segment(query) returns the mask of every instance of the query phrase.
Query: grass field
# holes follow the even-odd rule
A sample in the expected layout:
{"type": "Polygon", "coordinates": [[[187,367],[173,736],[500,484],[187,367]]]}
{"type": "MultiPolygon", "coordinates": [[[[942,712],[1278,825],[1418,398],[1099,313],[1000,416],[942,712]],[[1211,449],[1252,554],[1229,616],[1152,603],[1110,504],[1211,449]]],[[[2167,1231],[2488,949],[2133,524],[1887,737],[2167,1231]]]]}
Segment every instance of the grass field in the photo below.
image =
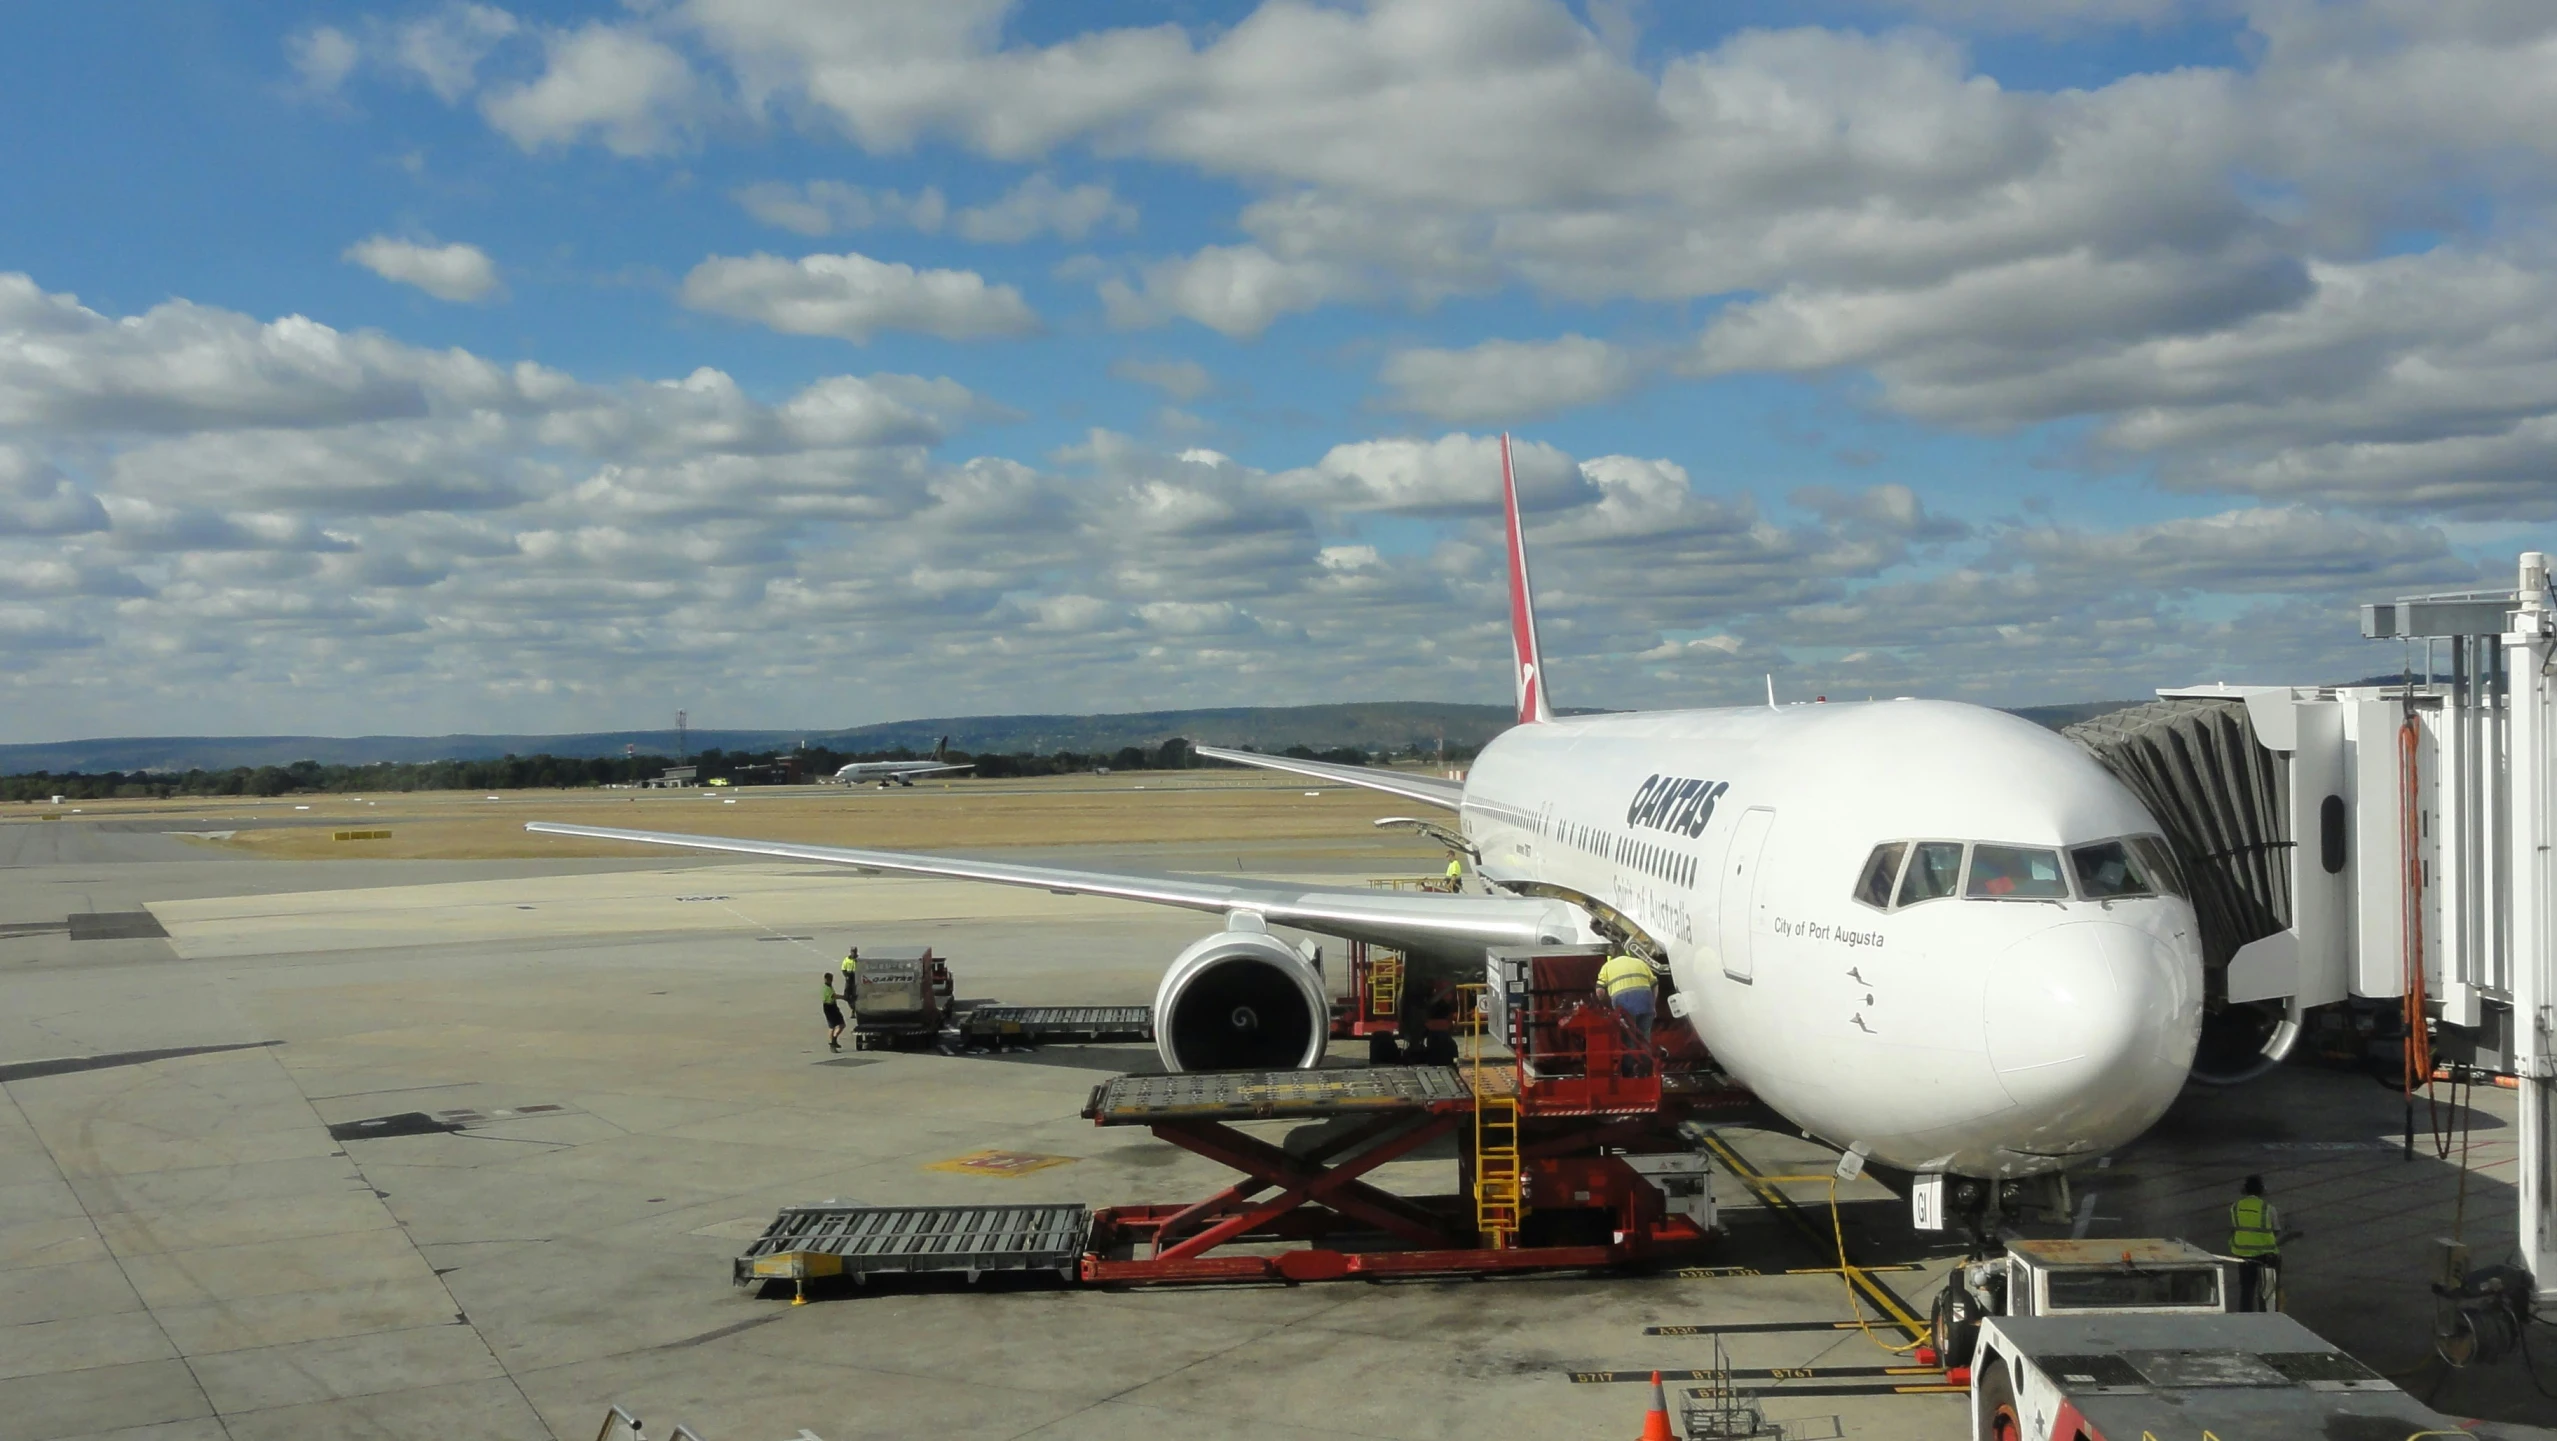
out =
{"type": "Polygon", "coordinates": [[[351,858],[466,859],[666,855],[665,849],[526,833],[529,820],[891,849],[929,851],[1067,845],[1338,840],[1348,852],[1391,860],[1407,856],[1424,870],[1441,852],[1434,846],[1374,831],[1372,820],[1422,809],[1407,801],[1351,788],[1284,781],[1262,772],[1201,771],[920,782],[910,789],[812,787],[639,791],[424,792],[350,796],[102,801],[60,806],[20,805],[0,810],[0,824],[73,822],[168,823],[172,831],[239,823],[231,836],[197,843],[251,856],[299,859],[351,858]],[[389,837],[338,840],[337,831],[380,831],[389,837]]]}

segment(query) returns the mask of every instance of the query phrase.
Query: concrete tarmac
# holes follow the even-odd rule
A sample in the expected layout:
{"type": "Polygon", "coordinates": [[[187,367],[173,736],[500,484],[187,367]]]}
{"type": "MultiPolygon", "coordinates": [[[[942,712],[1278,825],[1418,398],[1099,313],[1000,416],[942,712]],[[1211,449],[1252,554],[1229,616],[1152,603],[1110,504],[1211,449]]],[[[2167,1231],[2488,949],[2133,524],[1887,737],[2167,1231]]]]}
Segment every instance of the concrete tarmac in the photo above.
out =
{"type": "MultiPolygon", "coordinates": [[[[1644,1331],[1782,1321],[1819,1329],[1726,1336],[1731,1365],[1823,1370],[1894,1362],[1856,1329],[1828,1254],[1724,1180],[1726,1274],[1106,1291],[1046,1285],[884,1285],[798,1307],[731,1288],[729,1261],[785,1205],[805,1202],[1182,1201],[1231,1176],[1139,1131],[1095,1128],[1077,1114],[1095,1080],[1153,1064],[1147,1047],[1098,1047],[1002,1056],[828,1054],[808,981],[843,949],[928,944],[952,958],[963,995],[1059,1005],[1147,1000],[1164,961],[1213,922],[1185,913],[1033,892],[720,861],[294,862],[209,857],[195,842],[74,823],[0,825],[0,1436],[586,1438],[616,1402],[663,1434],[680,1420],[711,1441],[923,1436],[1578,1437],[1634,1430],[1645,1388],[1576,1376],[1710,1365],[1705,1337],[1644,1331]],[[1052,1161],[1008,1177],[932,1168],[989,1148],[1052,1161]]],[[[2214,1233],[2239,1173],[2260,1171],[2308,1239],[2294,1248],[2294,1313],[2390,1370],[2424,1353],[2431,1306],[2416,1277],[2455,1200],[2456,1169],[2397,1156],[2397,1101],[2364,1079],[2295,1068],[2262,1088],[2194,1097],[2086,1190],[2088,1234],[2214,1233]]],[[[1809,1396],[1767,1382],[1765,1405],[1794,1438],[1963,1436],[1961,1398],[1809,1396]]],[[[1842,1191],[1849,1245],[1917,1268],[1880,1277],[1923,1308],[1953,1251],[1907,1232],[1904,1206],[1867,1181],[1842,1191]]],[[[2477,1115],[2464,1222],[2486,1260],[2511,1230],[2510,1156],[2495,1170],[2498,1092],[2477,1115]]],[[[1829,1154],[1782,1133],[1734,1128],[1732,1142],[1825,1226],[1829,1154]]],[[[2541,1413],[2508,1365],[2438,1399],[2516,1420],[2541,1413]]],[[[1359,863],[1257,847],[1256,874],[1316,874],[1359,863]]],[[[1382,1173],[1397,1189],[1448,1189],[1453,1166],[1416,1159],[1382,1173]]],[[[1232,871],[1229,847],[1139,861],[1232,871]]]]}

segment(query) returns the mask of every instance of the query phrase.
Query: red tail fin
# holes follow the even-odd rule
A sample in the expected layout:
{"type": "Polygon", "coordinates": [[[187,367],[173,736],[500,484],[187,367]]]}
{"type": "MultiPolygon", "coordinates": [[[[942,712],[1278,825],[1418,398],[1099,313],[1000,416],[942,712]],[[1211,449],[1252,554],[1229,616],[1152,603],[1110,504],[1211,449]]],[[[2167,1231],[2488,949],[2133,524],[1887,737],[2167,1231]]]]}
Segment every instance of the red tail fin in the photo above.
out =
{"type": "Polygon", "coordinates": [[[1517,720],[1521,725],[1551,721],[1536,631],[1509,437],[1505,432],[1500,440],[1507,534],[1511,623],[1517,694],[1517,720]]]}

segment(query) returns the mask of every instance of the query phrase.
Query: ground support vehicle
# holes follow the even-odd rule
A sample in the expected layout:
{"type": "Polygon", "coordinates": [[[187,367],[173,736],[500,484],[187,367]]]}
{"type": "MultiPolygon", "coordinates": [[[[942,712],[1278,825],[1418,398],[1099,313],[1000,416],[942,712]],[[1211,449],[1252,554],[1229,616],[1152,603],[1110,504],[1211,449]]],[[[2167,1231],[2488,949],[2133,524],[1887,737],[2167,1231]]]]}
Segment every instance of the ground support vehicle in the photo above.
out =
{"type": "Polygon", "coordinates": [[[989,1002],[965,1002],[954,999],[955,985],[947,960],[926,950],[865,956],[858,963],[852,990],[852,1027],[855,1050],[1006,1050],[1046,1044],[1085,1044],[1152,1041],[1151,1009],[1145,1006],[1010,1006],[989,1002]]]}
{"type": "Polygon", "coordinates": [[[2240,1311],[2239,1262],[2176,1240],[2018,1240],[2002,1256],[1965,1264],[1936,1308],[1936,1330],[1944,1361],[1970,1383],[1973,1435],[1983,1441],[2401,1441],[2405,1438],[2460,1435],[2557,1441],[2557,1431],[2444,1417],[2292,1318],[2276,1312],[2240,1311]]]}
{"type": "Polygon", "coordinates": [[[855,969],[851,995],[854,1049],[858,1050],[903,1049],[935,1045],[953,1010],[953,985],[947,962],[926,948],[916,953],[883,953],[860,957],[855,969]]]}
{"type": "Polygon", "coordinates": [[[2438,1413],[2285,1314],[2256,1312],[2195,1316],[2166,1313],[2094,1313],[1985,1319],[1971,1367],[1973,1435],[1981,1441],[2245,1441],[2404,1441],[2408,1438],[2470,1436],[2516,1441],[2552,1441],[2557,1432],[2521,1425],[2459,1421],[2438,1413]]]}

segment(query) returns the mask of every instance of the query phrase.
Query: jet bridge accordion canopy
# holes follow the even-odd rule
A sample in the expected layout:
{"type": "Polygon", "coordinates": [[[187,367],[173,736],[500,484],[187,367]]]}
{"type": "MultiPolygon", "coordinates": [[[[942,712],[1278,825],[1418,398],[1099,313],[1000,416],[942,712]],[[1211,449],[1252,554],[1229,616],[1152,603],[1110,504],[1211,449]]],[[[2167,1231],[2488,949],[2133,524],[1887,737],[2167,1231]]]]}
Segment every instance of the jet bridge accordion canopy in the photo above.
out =
{"type": "Polygon", "coordinates": [[[2164,699],[2099,716],[2062,731],[2132,789],[2164,827],[2190,890],[2201,929],[2206,967],[2223,968],[2243,946],[2291,925],[2289,773],[2282,757],[2260,744],[2245,704],[2231,699],[2164,699]]]}

